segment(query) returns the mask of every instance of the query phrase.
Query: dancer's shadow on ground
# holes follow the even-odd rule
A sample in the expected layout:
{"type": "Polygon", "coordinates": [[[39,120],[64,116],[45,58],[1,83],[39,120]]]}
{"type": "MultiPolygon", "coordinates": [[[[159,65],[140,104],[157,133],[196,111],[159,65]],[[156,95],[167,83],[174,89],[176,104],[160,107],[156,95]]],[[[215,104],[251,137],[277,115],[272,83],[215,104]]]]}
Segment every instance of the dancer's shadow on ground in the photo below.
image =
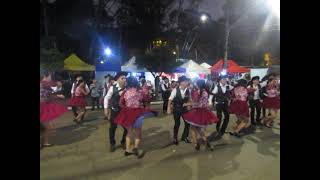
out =
{"type": "Polygon", "coordinates": [[[160,126],[156,126],[143,131],[143,135],[142,140],[143,142],[140,147],[149,152],[156,150],[162,149],[167,147],[170,142],[169,143],[170,135],[170,131],[166,130],[160,130],[163,128],[160,126]]]}
{"type": "Polygon", "coordinates": [[[75,125],[72,125],[64,127],[57,129],[55,135],[51,137],[50,141],[55,144],[58,145],[66,145],[81,141],[89,137],[90,134],[94,131],[98,129],[98,126],[89,124],[85,124],[79,125],[73,124],[75,125]]]}
{"type": "Polygon", "coordinates": [[[252,134],[245,137],[244,138],[253,142],[256,144],[257,144],[257,151],[261,154],[266,155],[270,155],[274,157],[278,156],[277,155],[274,151],[279,151],[280,149],[280,134],[276,134],[271,128],[264,128],[263,127],[262,132],[256,132],[252,134]]]}
{"type": "Polygon", "coordinates": [[[197,179],[206,180],[211,180],[213,177],[218,176],[225,175],[231,173],[232,173],[238,170],[240,163],[234,159],[240,154],[244,141],[241,139],[235,141],[233,140],[229,143],[228,144],[224,143],[219,143],[219,141],[211,144],[216,144],[214,150],[214,152],[210,153],[204,153],[196,157],[198,162],[198,168],[199,170],[197,175],[197,179]],[[207,160],[210,159],[209,161],[207,160]]]}
{"type": "Polygon", "coordinates": [[[183,179],[188,180],[195,176],[197,180],[198,179],[205,180],[211,180],[214,176],[224,175],[236,171],[239,167],[239,162],[235,161],[235,157],[241,152],[241,148],[244,142],[240,141],[232,144],[217,146],[213,152],[203,150],[199,151],[195,151],[192,145],[187,148],[179,149],[179,153],[175,153],[163,159],[154,165],[144,170],[143,176],[142,180],[151,180],[174,179],[183,179]],[[161,174],[161,176],[152,176],[152,174],[161,174]],[[188,160],[190,163],[189,165],[188,160]]]}

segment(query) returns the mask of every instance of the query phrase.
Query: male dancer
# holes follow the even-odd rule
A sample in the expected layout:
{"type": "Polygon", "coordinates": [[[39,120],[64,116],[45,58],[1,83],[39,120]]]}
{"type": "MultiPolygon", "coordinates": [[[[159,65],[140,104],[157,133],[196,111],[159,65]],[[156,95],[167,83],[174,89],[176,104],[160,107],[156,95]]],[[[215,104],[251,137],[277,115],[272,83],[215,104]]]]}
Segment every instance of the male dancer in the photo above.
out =
{"type": "Polygon", "coordinates": [[[260,118],[261,112],[261,105],[263,96],[262,89],[267,84],[266,81],[259,83],[259,76],[254,76],[251,81],[248,87],[248,89],[252,89],[251,93],[249,93],[249,97],[250,113],[251,124],[254,126],[259,125],[259,126],[262,125],[260,121],[262,119],[260,118]],[[256,114],[256,119],[255,116],[255,112],[256,114]]]}
{"type": "Polygon", "coordinates": [[[167,77],[163,77],[163,81],[164,81],[162,85],[161,83],[161,88],[163,103],[163,112],[164,114],[167,110],[168,106],[168,99],[170,95],[170,88],[169,79],[167,77]]]}
{"type": "MultiPolygon", "coordinates": [[[[220,76],[218,82],[218,83],[213,90],[212,93],[215,97],[215,102],[217,113],[217,114],[219,121],[217,124],[216,129],[218,133],[216,137],[215,136],[216,140],[221,139],[224,134],[229,122],[229,116],[230,114],[228,108],[229,108],[230,96],[231,91],[234,87],[230,85],[227,83],[227,77],[225,76],[220,76]],[[224,119],[221,127],[222,117],[222,113],[224,114],[224,119]]],[[[210,104],[211,106],[212,102],[213,95],[210,95],[209,100],[209,106],[210,104]]],[[[212,141],[212,133],[209,137],[212,141]]]]}
{"type": "MultiPolygon", "coordinates": [[[[174,132],[173,143],[178,146],[178,142],[177,138],[180,125],[180,118],[184,112],[185,113],[188,109],[188,107],[191,103],[191,95],[189,89],[187,88],[189,79],[184,76],[182,76],[178,79],[180,86],[172,90],[171,95],[170,94],[167,110],[167,114],[171,114],[172,110],[171,109],[171,104],[173,101],[173,114],[175,123],[174,128],[174,132]]],[[[191,143],[189,139],[188,138],[190,126],[190,124],[185,121],[184,122],[185,126],[181,140],[185,142],[186,143],[191,143]]]]}
{"type": "MultiPolygon", "coordinates": [[[[109,104],[109,99],[110,101],[110,105],[111,109],[110,114],[110,121],[109,134],[110,148],[110,152],[114,152],[115,150],[115,143],[116,145],[115,137],[115,133],[117,128],[117,124],[113,121],[119,113],[120,111],[120,107],[119,100],[120,102],[120,97],[124,90],[125,89],[126,77],[127,74],[124,72],[118,72],[114,79],[117,82],[108,90],[107,94],[104,99],[104,105],[105,111],[107,111],[109,104]]],[[[126,147],[125,143],[127,132],[127,130],[123,127],[124,130],[122,138],[121,143],[122,148],[125,149],[126,147]]]]}

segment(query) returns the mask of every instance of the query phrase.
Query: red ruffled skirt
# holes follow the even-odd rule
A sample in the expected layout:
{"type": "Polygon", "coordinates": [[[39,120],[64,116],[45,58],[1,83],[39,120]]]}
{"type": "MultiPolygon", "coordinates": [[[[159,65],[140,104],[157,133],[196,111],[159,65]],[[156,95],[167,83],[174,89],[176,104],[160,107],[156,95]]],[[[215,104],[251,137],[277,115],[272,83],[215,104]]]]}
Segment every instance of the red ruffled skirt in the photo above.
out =
{"type": "Polygon", "coordinates": [[[266,97],[263,101],[262,106],[267,109],[280,109],[280,98],[278,97],[266,97]]]}
{"type": "Polygon", "coordinates": [[[85,107],[87,106],[87,104],[85,96],[76,96],[72,97],[68,102],[69,107],[70,106],[85,107]]]}
{"type": "MultiPolygon", "coordinates": [[[[133,108],[123,107],[117,116],[114,121],[115,123],[127,128],[130,127],[131,127],[135,124],[138,119],[140,119],[140,121],[139,123],[141,128],[142,123],[141,119],[143,119],[142,116],[157,116],[157,112],[149,109],[143,108],[133,108]]],[[[139,126],[138,124],[137,126],[139,126]]]]}
{"type": "Polygon", "coordinates": [[[238,100],[231,102],[231,103],[229,107],[229,111],[231,114],[235,114],[236,116],[249,117],[249,107],[246,101],[243,101],[238,100]]]}
{"type": "Polygon", "coordinates": [[[202,127],[206,127],[207,126],[218,122],[219,120],[215,114],[211,111],[206,108],[194,108],[189,111],[183,114],[182,116],[185,121],[194,126],[202,127]]]}
{"type": "Polygon", "coordinates": [[[59,117],[61,116],[68,111],[66,107],[63,105],[58,103],[52,102],[40,102],[40,121],[42,122],[46,122],[54,120],[59,117]]]}

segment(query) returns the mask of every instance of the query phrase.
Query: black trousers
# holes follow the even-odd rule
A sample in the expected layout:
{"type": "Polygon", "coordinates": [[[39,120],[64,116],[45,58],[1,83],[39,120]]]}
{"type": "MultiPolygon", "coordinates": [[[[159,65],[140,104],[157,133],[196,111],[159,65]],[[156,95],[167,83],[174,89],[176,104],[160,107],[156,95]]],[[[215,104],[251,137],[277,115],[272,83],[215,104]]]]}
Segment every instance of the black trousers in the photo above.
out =
{"type": "Polygon", "coordinates": [[[100,109],[99,102],[99,97],[91,97],[92,103],[92,110],[96,109],[95,108],[95,105],[97,105],[97,109],[100,109]]]}
{"type": "Polygon", "coordinates": [[[229,116],[228,103],[223,103],[221,104],[216,104],[217,116],[219,120],[219,121],[216,126],[216,128],[219,134],[222,135],[224,134],[229,122],[229,116]],[[223,124],[222,122],[222,113],[224,114],[223,124]],[[221,127],[221,122],[222,124],[222,126],[221,127]]]}
{"type": "Polygon", "coordinates": [[[170,94],[170,92],[162,92],[163,106],[163,112],[166,112],[167,110],[168,105],[168,101],[170,94]]]}
{"type": "MultiPolygon", "coordinates": [[[[111,145],[115,145],[116,143],[115,139],[115,135],[117,127],[117,125],[114,121],[119,112],[116,112],[111,109],[110,119],[109,136],[109,140],[111,145]]],[[[126,128],[123,127],[123,134],[121,142],[121,144],[124,144],[126,139],[127,132],[126,128]]]]}
{"type": "Polygon", "coordinates": [[[249,102],[250,106],[250,116],[251,124],[256,125],[258,123],[260,123],[261,117],[260,119],[261,113],[261,104],[259,100],[259,99],[257,100],[252,100],[249,102]],[[256,114],[256,119],[255,117],[256,114]]]}
{"type": "Polygon", "coordinates": [[[266,117],[266,108],[262,108],[262,116],[263,118],[266,117]]]}
{"type": "MultiPolygon", "coordinates": [[[[175,122],[174,127],[174,139],[177,139],[179,129],[180,125],[180,119],[182,115],[182,112],[173,111],[174,121],[175,122]]],[[[183,120],[185,125],[183,133],[181,139],[185,139],[188,138],[190,126],[190,124],[184,120],[183,120]]]]}

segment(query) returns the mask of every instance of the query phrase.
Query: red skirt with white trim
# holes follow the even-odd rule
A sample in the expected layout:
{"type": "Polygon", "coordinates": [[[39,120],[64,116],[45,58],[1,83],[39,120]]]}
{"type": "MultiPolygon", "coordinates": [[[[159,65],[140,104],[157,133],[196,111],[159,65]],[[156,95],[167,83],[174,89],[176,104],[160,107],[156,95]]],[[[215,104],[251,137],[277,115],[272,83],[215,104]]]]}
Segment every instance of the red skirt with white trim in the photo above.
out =
{"type": "Polygon", "coordinates": [[[267,109],[280,109],[280,98],[278,97],[266,97],[263,101],[262,106],[267,109]]]}
{"type": "Polygon", "coordinates": [[[229,109],[229,111],[231,114],[235,114],[236,116],[249,117],[249,107],[247,102],[245,101],[236,100],[236,101],[231,102],[229,109]]]}
{"type": "Polygon", "coordinates": [[[130,127],[132,127],[138,119],[139,118],[142,116],[144,116],[144,118],[151,116],[157,116],[157,112],[146,108],[133,108],[123,107],[117,116],[114,121],[115,123],[127,128],[130,127]]]}
{"type": "Polygon", "coordinates": [[[61,116],[68,111],[66,107],[63,105],[58,103],[52,102],[40,102],[40,121],[42,122],[46,122],[50,121],[55,120],[59,117],[61,116]]]}
{"type": "Polygon", "coordinates": [[[68,102],[69,107],[70,106],[85,107],[87,106],[87,104],[85,96],[76,96],[72,97],[68,102]]]}
{"type": "Polygon", "coordinates": [[[189,111],[183,114],[182,116],[185,121],[194,126],[203,127],[207,127],[205,126],[211,125],[218,122],[219,120],[215,114],[207,108],[194,108],[189,111]]]}

